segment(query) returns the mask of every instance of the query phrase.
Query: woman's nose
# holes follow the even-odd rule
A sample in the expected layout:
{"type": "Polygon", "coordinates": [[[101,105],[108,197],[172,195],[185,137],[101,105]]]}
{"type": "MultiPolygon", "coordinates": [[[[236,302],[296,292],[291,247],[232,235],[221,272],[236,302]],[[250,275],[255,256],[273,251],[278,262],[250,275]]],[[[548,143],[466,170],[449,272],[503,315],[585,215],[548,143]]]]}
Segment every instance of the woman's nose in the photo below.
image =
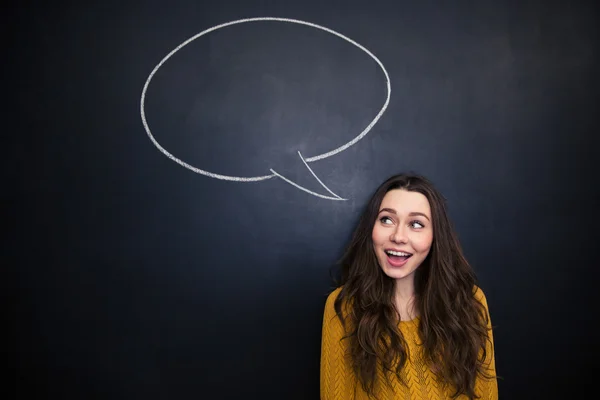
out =
{"type": "Polygon", "coordinates": [[[406,243],[407,239],[405,228],[406,230],[406,228],[400,225],[392,232],[390,239],[390,240],[395,243],[406,243]]]}

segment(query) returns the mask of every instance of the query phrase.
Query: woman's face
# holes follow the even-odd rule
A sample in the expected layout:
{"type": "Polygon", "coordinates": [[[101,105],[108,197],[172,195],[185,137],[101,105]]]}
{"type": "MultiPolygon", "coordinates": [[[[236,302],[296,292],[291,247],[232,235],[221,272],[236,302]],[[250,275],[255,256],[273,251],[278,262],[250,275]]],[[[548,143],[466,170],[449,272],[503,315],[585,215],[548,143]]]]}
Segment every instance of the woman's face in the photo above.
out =
{"type": "Polygon", "coordinates": [[[372,241],[379,264],[385,274],[391,278],[398,280],[413,280],[415,272],[429,254],[433,239],[433,232],[430,205],[427,199],[423,194],[402,189],[396,189],[388,192],[385,196],[380,206],[378,215],[372,231],[372,241]]]}

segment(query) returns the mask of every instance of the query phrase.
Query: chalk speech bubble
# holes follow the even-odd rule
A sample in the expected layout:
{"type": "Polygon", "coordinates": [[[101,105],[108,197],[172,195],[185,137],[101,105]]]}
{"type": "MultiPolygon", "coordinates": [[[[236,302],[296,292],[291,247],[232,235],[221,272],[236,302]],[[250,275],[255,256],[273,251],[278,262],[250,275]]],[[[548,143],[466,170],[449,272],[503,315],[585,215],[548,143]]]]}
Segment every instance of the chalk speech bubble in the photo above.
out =
{"type": "Polygon", "coordinates": [[[261,181],[277,177],[305,192],[318,197],[331,200],[345,200],[330,190],[315,174],[308,164],[320,160],[333,156],[349,148],[368,134],[386,110],[390,101],[391,93],[391,85],[389,76],[384,66],[378,58],[366,48],[353,40],[331,29],[313,23],[295,19],[268,17],[259,17],[235,20],[209,28],[191,37],[179,45],[169,53],[157,64],[148,77],[144,85],[141,96],[140,108],[141,118],[147,134],[154,145],[165,155],[173,161],[194,172],[216,179],[239,182],[252,182],[261,181]],[[278,173],[274,170],[270,169],[271,174],[262,176],[246,177],[231,176],[214,173],[193,166],[176,157],[160,145],[151,132],[145,115],[145,101],[148,88],[154,76],[167,60],[184,47],[193,41],[209,33],[219,29],[238,24],[264,21],[272,21],[292,23],[312,27],[332,34],[354,45],[370,56],[379,66],[386,78],[387,94],[384,104],[373,120],[355,137],[350,141],[330,151],[310,157],[305,157],[298,151],[299,156],[303,163],[313,176],[332,196],[328,196],[317,193],[303,187],[278,173]]]}

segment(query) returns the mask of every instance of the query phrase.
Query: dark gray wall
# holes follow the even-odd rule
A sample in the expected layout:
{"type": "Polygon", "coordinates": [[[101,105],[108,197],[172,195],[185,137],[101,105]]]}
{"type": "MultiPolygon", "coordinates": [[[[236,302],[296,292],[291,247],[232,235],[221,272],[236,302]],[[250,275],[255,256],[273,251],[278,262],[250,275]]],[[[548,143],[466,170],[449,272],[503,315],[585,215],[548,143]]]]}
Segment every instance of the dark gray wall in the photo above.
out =
{"type": "MultiPolygon", "coordinates": [[[[168,1],[137,2],[19,2],[3,13],[4,63],[4,137],[9,139],[2,201],[8,211],[9,238],[4,244],[11,285],[6,293],[17,302],[16,346],[17,398],[36,392],[41,398],[152,399],[220,398],[318,399],[321,318],[325,296],[330,289],[329,270],[341,252],[370,194],[388,175],[408,170],[428,175],[444,193],[467,254],[488,297],[494,324],[501,397],[506,399],[579,398],[598,348],[589,306],[597,291],[593,277],[598,264],[591,239],[598,198],[593,168],[598,147],[598,67],[597,16],[592,2],[570,2],[293,1],[168,1]],[[392,89],[389,107],[366,137],[342,153],[310,164],[323,183],[347,201],[325,200],[301,191],[278,178],[246,183],[213,179],[180,166],[158,151],[147,135],[140,114],[140,97],[148,75],[166,54],[188,38],[218,24],[249,17],[287,17],[322,25],[348,36],[373,52],[388,70],[392,89]]],[[[224,28],[198,39],[171,58],[155,76],[146,95],[148,125],[161,145],[193,166],[224,175],[247,176],[268,175],[271,168],[318,193],[326,194],[298,159],[297,151],[308,157],[339,147],[360,133],[383,106],[387,91],[383,71],[363,52],[333,35],[306,26],[262,21],[224,28]]]]}

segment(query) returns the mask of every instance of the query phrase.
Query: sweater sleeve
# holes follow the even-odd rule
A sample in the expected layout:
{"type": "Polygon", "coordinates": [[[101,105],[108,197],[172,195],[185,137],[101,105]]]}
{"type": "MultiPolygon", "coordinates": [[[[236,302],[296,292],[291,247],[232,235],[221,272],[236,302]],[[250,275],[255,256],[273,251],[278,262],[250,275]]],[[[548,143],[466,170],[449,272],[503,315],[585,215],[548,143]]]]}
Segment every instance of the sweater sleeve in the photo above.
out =
{"type": "Polygon", "coordinates": [[[334,310],[334,302],[341,289],[339,287],[329,295],[326,301],[323,319],[320,368],[320,396],[321,400],[345,400],[352,399],[355,385],[355,379],[348,355],[348,348],[347,339],[341,340],[345,333],[342,325],[334,310]]]}
{"type": "Polygon", "coordinates": [[[494,343],[491,319],[486,298],[484,292],[479,288],[477,288],[475,296],[485,307],[488,318],[488,334],[489,340],[486,346],[486,358],[484,365],[486,367],[486,373],[493,377],[488,379],[482,376],[477,377],[475,391],[480,395],[482,400],[498,400],[498,390],[496,374],[495,360],[494,343]]]}

